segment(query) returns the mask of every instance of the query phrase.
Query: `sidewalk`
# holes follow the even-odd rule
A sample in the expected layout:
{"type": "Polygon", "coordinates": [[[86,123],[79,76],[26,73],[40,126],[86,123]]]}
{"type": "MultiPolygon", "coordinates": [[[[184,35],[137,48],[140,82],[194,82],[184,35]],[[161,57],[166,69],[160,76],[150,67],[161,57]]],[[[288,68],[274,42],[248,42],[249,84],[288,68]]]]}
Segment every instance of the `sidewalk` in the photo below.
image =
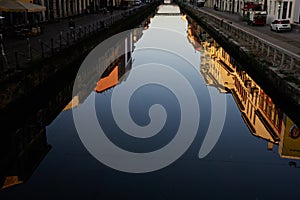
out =
{"type": "Polygon", "coordinates": [[[216,16],[225,20],[232,23],[232,24],[249,33],[251,33],[267,41],[283,48],[296,54],[300,55],[300,33],[298,27],[300,28],[300,25],[295,24],[294,27],[297,26],[297,28],[293,29],[292,32],[282,32],[278,33],[271,31],[269,25],[261,26],[252,26],[248,25],[246,21],[243,20],[243,17],[237,14],[233,14],[229,12],[217,11],[211,8],[207,7],[201,7],[201,8],[193,6],[194,8],[195,9],[203,11],[216,16]]]}
{"type": "MultiPolygon", "coordinates": [[[[35,53],[38,54],[42,54],[39,52],[41,49],[41,42],[43,42],[48,51],[50,51],[49,47],[51,46],[51,38],[54,42],[54,45],[59,46],[59,40],[64,40],[66,43],[66,37],[70,37],[70,43],[72,40],[68,25],[70,18],[65,18],[55,22],[42,24],[43,30],[42,34],[40,35],[27,38],[15,38],[11,37],[3,38],[3,48],[5,56],[2,56],[2,59],[7,59],[8,65],[4,62],[4,70],[11,70],[15,68],[17,64],[15,63],[18,62],[22,66],[26,65],[30,58],[30,55],[35,53]],[[17,61],[16,55],[23,61],[17,61]]],[[[82,33],[84,30],[86,26],[88,31],[92,31],[97,28],[92,26],[99,25],[101,21],[106,21],[117,16],[121,18],[121,15],[139,8],[143,6],[143,5],[124,10],[114,10],[113,14],[109,13],[91,14],[86,15],[72,18],[75,23],[75,31],[78,32],[80,27],[82,27],[82,33]]]]}

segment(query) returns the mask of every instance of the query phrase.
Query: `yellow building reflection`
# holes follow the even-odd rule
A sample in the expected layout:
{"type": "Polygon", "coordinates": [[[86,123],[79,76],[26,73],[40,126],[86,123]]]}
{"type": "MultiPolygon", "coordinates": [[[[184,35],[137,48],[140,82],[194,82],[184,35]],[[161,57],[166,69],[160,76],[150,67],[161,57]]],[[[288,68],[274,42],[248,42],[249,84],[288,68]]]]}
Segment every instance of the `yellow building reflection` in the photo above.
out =
{"type": "MultiPolygon", "coordinates": [[[[281,111],[268,95],[244,70],[234,64],[235,62],[231,56],[221,47],[198,25],[193,22],[191,22],[188,29],[188,37],[190,38],[199,37],[202,50],[201,55],[201,74],[208,85],[217,88],[220,93],[231,93],[241,113],[243,120],[252,134],[267,141],[267,149],[272,150],[274,145],[279,145],[279,156],[286,158],[300,159],[300,134],[299,129],[287,115],[281,111]]],[[[193,46],[196,50],[199,47],[193,46]]]]}
{"type": "Polygon", "coordinates": [[[299,128],[290,118],[286,117],[284,120],[284,130],[281,136],[281,139],[279,145],[279,152],[280,156],[286,158],[299,159],[300,155],[300,132],[299,128]]]}

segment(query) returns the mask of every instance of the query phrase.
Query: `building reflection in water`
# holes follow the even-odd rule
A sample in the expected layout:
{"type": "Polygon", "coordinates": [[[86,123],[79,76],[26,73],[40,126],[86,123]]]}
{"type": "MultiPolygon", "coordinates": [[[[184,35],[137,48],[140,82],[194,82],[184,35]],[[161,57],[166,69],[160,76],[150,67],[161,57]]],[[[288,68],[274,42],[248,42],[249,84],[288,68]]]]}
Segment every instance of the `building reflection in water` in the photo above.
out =
{"type": "MultiPolygon", "coordinates": [[[[134,50],[134,43],[138,41],[141,38],[143,29],[139,28],[133,30],[124,38],[105,51],[104,55],[98,57],[99,62],[98,66],[91,68],[93,70],[86,70],[87,73],[81,73],[77,79],[81,81],[77,84],[81,89],[73,98],[63,110],[66,110],[73,108],[84,102],[84,101],[89,95],[91,91],[96,91],[94,92],[100,93],[104,92],[112,88],[123,81],[125,81],[132,66],[132,54],[134,50]],[[104,65],[106,68],[102,74],[102,75],[99,79],[98,75],[104,65]],[[122,54],[118,59],[115,59],[116,55],[119,55],[122,54]],[[128,52],[124,54],[121,52],[128,52]]],[[[147,21],[146,19],[144,27],[148,27],[147,21]]]]}
{"type": "Polygon", "coordinates": [[[279,155],[284,158],[300,159],[300,134],[298,126],[283,112],[278,107],[259,85],[240,67],[239,68],[234,59],[208,34],[194,21],[188,17],[188,39],[197,51],[201,50],[201,74],[208,85],[217,88],[220,93],[231,93],[241,113],[243,120],[252,134],[267,141],[267,148],[272,151],[274,145],[279,145],[278,151],[279,155]]]}
{"type": "MultiPolygon", "coordinates": [[[[0,145],[0,189],[2,189],[25,182],[29,178],[41,161],[47,154],[51,148],[47,141],[46,132],[45,128],[57,115],[62,110],[68,110],[82,103],[92,91],[102,93],[113,87],[123,81],[126,81],[126,74],[130,71],[132,64],[132,53],[134,50],[134,43],[137,42],[142,35],[142,30],[148,28],[149,22],[146,21],[142,28],[133,30],[129,35],[114,46],[104,52],[104,56],[99,56],[99,67],[87,72],[80,77],[82,89],[71,99],[70,95],[73,89],[73,82],[64,86],[65,87],[50,98],[38,111],[29,116],[27,122],[20,127],[14,127],[12,132],[10,129],[6,134],[1,134],[0,145]],[[118,52],[122,52],[124,48],[130,51],[115,60],[113,55],[118,55],[118,52]],[[100,78],[99,70],[102,66],[108,66],[100,78]],[[86,80],[97,80],[90,82],[86,80]]],[[[281,157],[287,158],[300,159],[300,140],[298,127],[294,125],[293,121],[274,104],[272,100],[256,82],[243,70],[237,67],[234,60],[206,33],[196,24],[192,22],[188,26],[188,39],[195,48],[196,52],[201,50],[201,71],[207,84],[218,89],[220,93],[231,93],[236,102],[244,120],[250,131],[253,135],[262,138],[268,142],[267,148],[273,149],[273,145],[278,145],[279,153],[281,157]]]]}
{"type": "Polygon", "coordinates": [[[0,182],[0,189],[2,189],[25,182],[31,175],[40,162],[45,156],[52,147],[47,143],[45,127],[41,127],[37,124],[26,125],[26,126],[17,130],[15,134],[8,137],[10,138],[5,138],[6,145],[1,146],[1,153],[5,152],[6,153],[1,155],[0,182]]]}
{"type": "Polygon", "coordinates": [[[125,80],[132,65],[132,54],[134,50],[134,43],[138,41],[141,38],[143,29],[147,29],[149,25],[150,20],[148,19],[142,24],[142,28],[135,29],[128,34],[125,38],[123,38],[112,47],[106,50],[102,56],[99,56],[99,67],[108,66],[105,70],[101,77],[97,68],[93,68],[94,70],[80,77],[82,89],[79,93],[72,98],[70,98],[73,88],[73,81],[67,85],[54,96],[51,97],[36,113],[32,113],[29,120],[19,128],[13,128],[7,131],[7,134],[1,136],[0,143],[1,152],[0,157],[0,190],[23,183],[30,178],[31,175],[50,150],[52,146],[47,143],[46,130],[46,126],[51,123],[61,111],[67,110],[77,106],[85,100],[91,92],[104,92],[125,80]],[[124,52],[124,48],[127,53],[114,60],[114,55],[118,55],[119,52],[124,52]],[[93,78],[97,78],[95,82],[91,81],[93,78]]]}

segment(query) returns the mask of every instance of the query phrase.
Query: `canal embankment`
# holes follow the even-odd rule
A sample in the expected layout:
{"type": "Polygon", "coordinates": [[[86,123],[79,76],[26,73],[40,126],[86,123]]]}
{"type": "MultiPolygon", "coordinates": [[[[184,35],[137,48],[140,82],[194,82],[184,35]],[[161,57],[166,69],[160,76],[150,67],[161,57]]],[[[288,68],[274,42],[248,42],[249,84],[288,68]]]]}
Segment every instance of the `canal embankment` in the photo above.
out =
{"type": "MultiPolygon", "coordinates": [[[[49,56],[45,55],[39,59],[35,59],[30,62],[28,66],[24,67],[20,66],[10,77],[1,79],[0,94],[0,105],[1,115],[6,116],[13,115],[10,110],[22,110],[22,113],[30,112],[37,108],[43,101],[50,97],[66,84],[68,84],[73,81],[82,62],[89,52],[100,43],[111,36],[120,32],[136,27],[152,13],[154,13],[158,5],[156,4],[147,4],[132,12],[121,15],[119,19],[114,19],[108,24],[96,24],[102,27],[100,28],[94,27],[88,30],[82,30],[79,36],[77,35],[76,41],[70,38],[68,46],[65,46],[57,52],[55,51],[46,52],[49,56]]],[[[15,120],[13,121],[23,120],[23,114],[20,113],[14,116],[15,120]]],[[[70,92],[70,96],[66,100],[66,102],[70,101],[72,97],[70,92]]],[[[64,107],[59,106],[58,110],[60,110],[64,107]]]]}
{"type": "Polygon", "coordinates": [[[179,4],[182,11],[191,17],[213,37],[228,53],[232,55],[236,62],[237,67],[242,67],[253,77],[258,84],[262,85],[272,98],[276,104],[280,105],[285,111],[289,113],[292,118],[299,123],[300,101],[300,81],[299,77],[300,69],[300,56],[284,48],[278,46],[258,37],[254,34],[246,32],[242,29],[234,25],[231,21],[200,9],[196,8],[189,4],[179,4]]]}
{"type": "Polygon", "coordinates": [[[70,38],[68,45],[58,51],[53,52],[51,47],[47,53],[51,56],[42,55],[39,59],[32,60],[25,68],[21,66],[13,71],[15,72],[7,78],[1,78],[1,92],[0,96],[1,100],[0,109],[8,109],[15,106],[39,91],[54,90],[62,80],[72,80],[76,74],[81,63],[88,53],[96,46],[107,38],[117,33],[133,28],[143,21],[147,17],[157,9],[157,4],[148,4],[137,9],[133,12],[127,13],[116,20],[116,19],[110,24],[98,24],[104,28],[90,27],[90,30],[81,30],[80,37],[74,42],[69,34],[70,38]]]}

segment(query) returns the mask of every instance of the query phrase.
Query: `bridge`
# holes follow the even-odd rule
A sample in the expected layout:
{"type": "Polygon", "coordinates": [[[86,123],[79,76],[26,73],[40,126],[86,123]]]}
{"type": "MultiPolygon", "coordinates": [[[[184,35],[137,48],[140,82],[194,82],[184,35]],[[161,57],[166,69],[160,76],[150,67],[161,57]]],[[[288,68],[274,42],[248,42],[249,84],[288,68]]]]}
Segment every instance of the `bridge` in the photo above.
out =
{"type": "Polygon", "coordinates": [[[171,16],[176,16],[181,15],[181,13],[179,7],[174,5],[162,5],[164,6],[159,6],[158,10],[156,14],[156,15],[171,16]]]}
{"type": "Polygon", "coordinates": [[[157,16],[177,16],[181,15],[181,13],[156,13],[157,16]]]}

